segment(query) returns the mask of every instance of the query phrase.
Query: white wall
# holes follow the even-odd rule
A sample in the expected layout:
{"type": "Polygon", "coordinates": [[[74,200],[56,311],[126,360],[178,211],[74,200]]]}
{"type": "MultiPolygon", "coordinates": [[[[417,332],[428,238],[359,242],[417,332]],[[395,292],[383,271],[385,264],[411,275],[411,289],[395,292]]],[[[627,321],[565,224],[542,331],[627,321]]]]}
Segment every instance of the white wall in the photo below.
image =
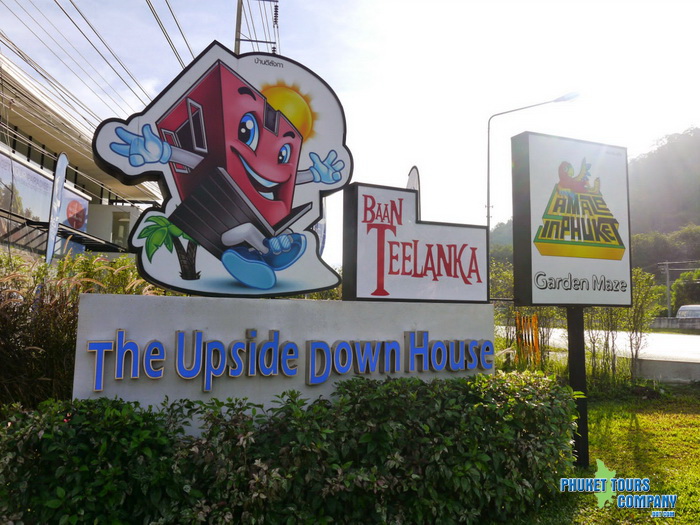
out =
{"type": "MultiPolygon", "coordinates": [[[[106,396],[138,401],[144,404],[160,404],[165,397],[197,399],[246,397],[255,402],[267,404],[283,391],[295,389],[308,399],[331,395],[335,382],[353,376],[353,367],[345,374],[331,373],[328,380],[316,385],[308,385],[310,348],[314,341],[321,341],[331,347],[336,341],[393,342],[400,347],[400,367],[392,376],[414,376],[427,379],[452,377],[492,371],[493,356],[483,355],[481,362],[472,358],[463,371],[450,371],[447,365],[444,370],[408,371],[405,358],[409,355],[407,333],[428,332],[428,341],[477,341],[485,349],[491,348],[494,337],[493,308],[490,304],[401,303],[184,297],[168,297],[89,294],[81,296],[73,396],[79,398],[106,396]],[[270,330],[278,331],[278,358],[286,343],[293,343],[298,349],[298,357],[286,363],[297,368],[295,374],[285,375],[281,369],[274,375],[267,375],[259,367],[253,375],[248,374],[248,363],[243,364],[244,374],[230,378],[228,366],[234,363],[229,353],[233,342],[251,340],[251,330],[255,330],[257,349],[270,338],[270,330]],[[194,331],[202,331],[202,341],[218,341],[224,344],[227,363],[221,367],[221,377],[206,373],[206,360],[201,373],[190,379],[184,379],[177,373],[176,342],[179,332],[184,332],[184,368],[192,368],[194,331]],[[116,380],[117,330],[123,330],[121,347],[131,347],[138,355],[138,371],[132,379],[132,352],[123,353],[124,377],[116,380]],[[149,378],[146,348],[156,340],[164,349],[163,360],[150,362],[151,373],[158,368],[162,378],[149,378]],[[96,373],[97,355],[104,356],[103,374],[96,373]],[[102,353],[96,350],[101,344],[111,349],[102,353]],[[205,377],[211,378],[210,391],[206,391],[205,377]]],[[[367,376],[380,379],[389,375],[378,369],[367,376]]],[[[211,351],[210,366],[217,367],[219,354],[211,351]]],[[[435,350],[435,362],[442,361],[442,352],[435,350]]],[[[249,343],[242,356],[251,353],[249,343]]]]}

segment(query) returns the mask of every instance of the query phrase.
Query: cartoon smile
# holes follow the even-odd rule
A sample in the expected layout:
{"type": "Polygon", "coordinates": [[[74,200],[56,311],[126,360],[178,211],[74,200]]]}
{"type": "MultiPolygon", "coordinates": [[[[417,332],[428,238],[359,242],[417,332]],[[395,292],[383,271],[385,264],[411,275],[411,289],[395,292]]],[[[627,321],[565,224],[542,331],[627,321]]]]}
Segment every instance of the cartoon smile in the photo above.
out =
{"type": "Polygon", "coordinates": [[[280,185],[280,183],[269,180],[256,173],[240,154],[234,151],[238,156],[255,190],[264,198],[268,200],[277,200],[276,193],[280,185]]]}

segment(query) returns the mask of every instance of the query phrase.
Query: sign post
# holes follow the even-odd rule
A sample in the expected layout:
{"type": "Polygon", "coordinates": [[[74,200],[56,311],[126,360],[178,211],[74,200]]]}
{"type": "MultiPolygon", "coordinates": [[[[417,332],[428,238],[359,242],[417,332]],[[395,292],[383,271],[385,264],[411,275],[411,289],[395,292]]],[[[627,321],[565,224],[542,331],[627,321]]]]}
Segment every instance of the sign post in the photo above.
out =
{"type": "MultiPolygon", "coordinates": [[[[576,391],[587,394],[586,381],[583,306],[630,306],[632,299],[632,281],[629,249],[630,238],[627,166],[627,157],[625,148],[527,132],[512,138],[513,174],[513,225],[514,301],[516,305],[566,307],[569,342],[570,385],[576,391]]],[[[575,439],[576,464],[580,466],[588,466],[588,427],[586,398],[576,400],[579,413],[578,434],[575,439]]]]}
{"type": "Polygon", "coordinates": [[[584,327],[583,307],[570,305],[567,309],[567,328],[569,345],[568,352],[569,374],[569,382],[572,390],[584,393],[584,397],[576,399],[576,404],[579,415],[578,424],[578,431],[574,438],[574,451],[576,458],[575,465],[587,468],[589,461],[587,398],[587,385],[585,359],[585,350],[584,327]]]}

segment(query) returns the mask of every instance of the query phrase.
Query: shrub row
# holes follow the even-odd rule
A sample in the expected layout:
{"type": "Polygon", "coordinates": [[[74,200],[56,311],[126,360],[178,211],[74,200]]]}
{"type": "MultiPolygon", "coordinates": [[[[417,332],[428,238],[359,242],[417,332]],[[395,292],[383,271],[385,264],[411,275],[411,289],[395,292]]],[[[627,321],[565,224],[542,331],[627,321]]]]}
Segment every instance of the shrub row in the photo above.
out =
{"type": "Polygon", "coordinates": [[[30,523],[365,523],[480,523],[506,520],[538,507],[558,486],[558,480],[572,468],[571,441],[575,427],[575,407],[571,390],[540,374],[500,374],[426,382],[413,378],[382,380],[353,379],[340,383],[332,399],[309,402],[293,391],[280,397],[276,406],[265,409],[241,400],[213,401],[206,403],[179,401],[154,409],[116,400],[51,401],[30,412],[6,407],[0,434],[0,520],[30,523]],[[202,432],[185,432],[186,425],[195,420],[202,432]]]}

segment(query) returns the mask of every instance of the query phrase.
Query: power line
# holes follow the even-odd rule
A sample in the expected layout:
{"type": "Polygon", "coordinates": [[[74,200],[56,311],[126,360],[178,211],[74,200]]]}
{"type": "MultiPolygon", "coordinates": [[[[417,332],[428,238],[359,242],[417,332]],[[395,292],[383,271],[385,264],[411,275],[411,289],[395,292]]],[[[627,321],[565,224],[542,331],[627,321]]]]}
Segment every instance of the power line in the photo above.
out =
{"type": "Polygon", "coordinates": [[[169,0],[165,0],[167,6],[169,10],[171,15],[175,22],[193,60],[194,59],[194,55],[187,39],[171,6],[169,0]]]}
{"type": "Polygon", "coordinates": [[[271,41],[271,32],[269,29],[269,21],[267,17],[267,5],[263,2],[258,2],[259,11],[262,23],[262,27],[265,40],[271,41]]]}
{"type": "Polygon", "coordinates": [[[88,107],[71,93],[37,63],[17,46],[1,29],[0,31],[0,42],[4,43],[7,47],[28,65],[32,68],[46,81],[47,85],[59,99],[69,108],[76,112],[86,123],[93,130],[101,119],[88,107]],[[80,107],[83,112],[76,111],[75,105],[80,107]],[[86,117],[92,117],[92,122],[86,117]]]}
{"type": "Polygon", "coordinates": [[[107,80],[93,64],[92,61],[88,60],[81,52],[63,33],[44,13],[42,10],[37,7],[33,0],[29,0],[32,5],[43,17],[46,21],[56,32],[56,34],[61,34],[63,38],[71,47],[74,51],[83,61],[86,64],[99,76],[106,85],[112,88],[116,95],[128,105],[128,103],[121,95],[117,89],[112,86],[109,80],[107,80]]]}
{"type": "MultiPolygon", "coordinates": [[[[90,86],[86,82],[81,75],[80,75],[57,54],[52,47],[47,44],[32,28],[5,3],[4,0],[0,0],[0,3],[18,19],[21,24],[25,27],[50,51],[52,55],[72,73],[73,73],[80,82],[94,95],[104,104],[112,110],[118,112],[123,109],[109,94],[105,93],[110,100],[116,105],[116,109],[90,86]]],[[[92,79],[83,68],[83,72],[92,80],[92,79]]],[[[36,23],[35,19],[29,15],[32,20],[36,23]]],[[[57,45],[59,44],[49,35],[57,45]]]]}
{"type": "MultiPolygon", "coordinates": [[[[95,28],[75,4],[73,0],[69,0],[71,4],[85,22],[118,63],[144,94],[149,102],[152,98],[143,87],[106,42],[99,32],[95,28]]],[[[57,0],[54,0],[54,2],[100,56],[120,79],[145,106],[148,103],[141,98],[141,96],[134,91],[129,84],[102,53],[57,0]]]]}
{"type": "Polygon", "coordinates": [[[180,64],[183,69],[185,68],[185,64],[181,57],[168,33],[156,11],[151,1],[152,0],[146,0],[147,3],[154,17],[167,41],[180,64]]]}
{"type": "Polygon", "coordinates": [[[254,51],[259,51],[259,48],[257,40],[257,36],[255,32],[254,24],[252,24],[252,14],[250,11],[250,4],[248,0],[248,12],[243,8],[243,13],[244,21],[246,25],[248,33],[247,36],[249,40],[253,45],[254,51]],[[249,12],[251,16],[251,20],[249,23],[248,16],[249,12]],[[251,24],[253,28],[251,33],[251,24]]]}

